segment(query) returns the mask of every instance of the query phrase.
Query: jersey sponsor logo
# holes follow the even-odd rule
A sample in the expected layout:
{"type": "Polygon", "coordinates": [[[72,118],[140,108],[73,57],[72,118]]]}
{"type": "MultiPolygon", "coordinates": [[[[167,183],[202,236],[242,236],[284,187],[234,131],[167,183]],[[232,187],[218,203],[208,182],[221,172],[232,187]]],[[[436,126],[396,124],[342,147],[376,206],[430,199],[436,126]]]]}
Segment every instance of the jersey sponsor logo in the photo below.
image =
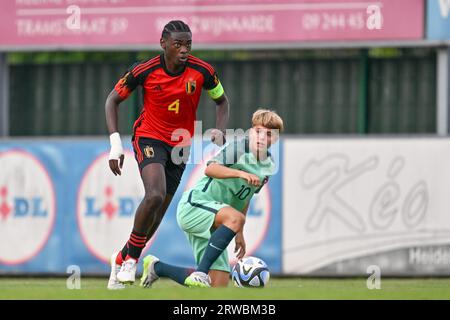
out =
{"type": "Polygon", "coordinates": [[[49,238],[53,228],[56,212],[56,207],[54,187],[49,175],[41,162],[30,153],[20,150],[11,150],[0,153],[0,166],[2,170],[0,177],[0,264],[15,265],[25,263],[40,253],[49,238]]]}
{"type": "MultiPolygon", "coordinates": [[[[133,224],[135,211],[144,195],[144,190],[137,165],[133,160],[133,154],[127,150],[124,156],[130,160],[124,160],[121,176],[114,176],[108,166],[108,154],[104,153],[92,162],[85,172],[78,190],[77,203],[77,216],[78,226],[84,243],[92,254],[101,261],[108,263],[112,253],[121,249],[130,235],[133,224]]],[[[153,241],[154,236],[147,245],[149,247],[153,241]]]]}
{"type": "MultiPolygon", "coordinates": [[[[271,214],[271,198],[269,185],[265,185],[258,194],[255,194],[251,200],[249,209],[248,209],[244,231],[244,236],[246,243],[246,256],[249,256],[256,252],[265,238],[269,225],[271,214]]],[[[204,155],[203,162],[199,164],[191,171],[184,191],[192,188],[203,175],[208,161],[211,160],[215,153],[204,155]]],[[[235,244],[232,240],[227,248],[230,264],[235,264],[237,261],[234,251],[235,244]]]]}
{"type": "Polygon", "coordinates": [[[145,156],[148,158],[153,158],[155,153],[153,147],[147,146],[145,146],[144,151],[145,156]]]}
{"type": "Polygon", "coordinates": [[[196,80],[188,80],[190,81],[186,82],[186,93],[189,95],[193,95],[195,93],[196,87],[196,80]]]}

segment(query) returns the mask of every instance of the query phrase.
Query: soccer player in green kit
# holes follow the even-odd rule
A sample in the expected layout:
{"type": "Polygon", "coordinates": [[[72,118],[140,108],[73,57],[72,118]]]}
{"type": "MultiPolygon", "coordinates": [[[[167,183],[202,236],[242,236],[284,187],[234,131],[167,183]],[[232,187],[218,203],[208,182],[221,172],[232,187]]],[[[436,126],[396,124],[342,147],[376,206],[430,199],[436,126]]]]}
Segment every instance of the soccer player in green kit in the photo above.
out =
{"type": "Polygon", "coordinates": [[[170,265],[161,261],[157,257],[150,255],[144,258],[143,274],[141,280],[141,286],[150,287],[154,281],[161,277],[167,277],[183,285],[190,287],[222,287],[228,285],[230,268],[226,249],[231,240],[235,238],[235,252],[238,259],[244,257],[246,250],[245,240],[243,234],[243,229],[250,200],[254,194],[259,192],[270,176],[275,173],[275,165],[268,149],[279,139],[279,134],[283,129],[283,121],[273,110],[259,109],[253,114],[251,127],[248,137],[225,146],[218,155],[208,162],[204,175],[193,188],[184,192],[177,209],[177,220],[179,225],[185,233],[194,252],[196,262],[198,266],[196,270],[170,265]]]}

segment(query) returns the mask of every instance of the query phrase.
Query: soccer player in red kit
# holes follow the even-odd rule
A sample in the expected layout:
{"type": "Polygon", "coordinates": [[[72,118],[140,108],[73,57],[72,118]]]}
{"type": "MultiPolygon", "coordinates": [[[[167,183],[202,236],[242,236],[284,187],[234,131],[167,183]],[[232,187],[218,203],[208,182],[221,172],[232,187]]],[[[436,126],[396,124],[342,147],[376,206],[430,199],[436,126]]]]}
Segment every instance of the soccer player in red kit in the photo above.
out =
{"type": "Polygon", "coordinates": [[[105,108],[107,125],[110,136],[111,149],[109,159],[109,167],[115,175],[120,175],[124,159],[123,149],[118,129],[118,106],[124,100],[139,86],[143,87],[144,103],[141,114],[134,124],[132,142],[145,190],[145,196],[136,211],[133,228],[129,239],[121,251],[114,253],[111,259],[111,273],[108,285],[108,289],[122,289],[125,283],[135,282],[136,264],[147,241],[152,237],[159,225],[176,191],[185,168],[191,136],[194,132],[194,123],[202,89],[205,89],[216,104],[216,127],[211,133],[213,142],[219,145],[224,144],[224,134],[228,120],[229,110],[229,102],[216,73],[211,65],[191,55],[192,34],[187,24],[181,21],[170,21],[164,28],[160,42],[163,53],[151,59],[134,64],[118,82],[107,98],[105,108]],[[176,153],[180,155],[184,161],[180,164],[171,157],[172,149],[182,147],[176,153]],[[189,133],[189,137],[177,137],[174,131],[178,129],[183,129],[189,133]]]}

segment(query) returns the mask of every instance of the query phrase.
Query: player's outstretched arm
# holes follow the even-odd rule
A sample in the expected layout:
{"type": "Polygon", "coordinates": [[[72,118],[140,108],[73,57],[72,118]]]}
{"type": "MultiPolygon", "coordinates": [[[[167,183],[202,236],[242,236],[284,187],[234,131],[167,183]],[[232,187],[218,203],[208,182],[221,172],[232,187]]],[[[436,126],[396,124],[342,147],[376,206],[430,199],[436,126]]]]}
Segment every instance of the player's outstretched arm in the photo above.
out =
{"type": "Polygon", "coordinates": [[[124,99],[113,89],[108,96],[106,100],[105,106],[105,110],[106,120],[108,131],[110,135],[110,144],[111,146],[109,158],[109,165],[112,172],[116,175],[121,175],[121,169],[123,165],[124,160],[124,156],[123,149],[120,137],[118,130],[118,111],[119,105],[124,99]]]}
{"type": "Polygon", "coordinates": [[[216,104],[216,129],[212,130],[211,135],[211,141],[217,145],[222,146],[225,142],[225,131],[227,127],[229,116],[229,102],[228,98],[224,92],[222,96],[214,100],[216,104]]]}
{"type": "Polygon", "coordinates": [[[231,168],[222,165],[218,163],[211,163],[206,167],[205,174],[209,177],[218,179],[239,178],[246,180],[248,184],[256,186],[260,185],[259,177],[255,175],[244,171],[231,168]]]}

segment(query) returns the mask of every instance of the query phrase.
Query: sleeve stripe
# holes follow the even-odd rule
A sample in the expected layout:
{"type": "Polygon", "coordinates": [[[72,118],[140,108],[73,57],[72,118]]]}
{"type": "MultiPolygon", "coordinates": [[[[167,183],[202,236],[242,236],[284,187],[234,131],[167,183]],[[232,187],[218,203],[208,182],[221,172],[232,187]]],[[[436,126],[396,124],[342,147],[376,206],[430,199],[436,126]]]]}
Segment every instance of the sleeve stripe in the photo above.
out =
{"type": "Polygon", "coordinates": [[[142,63],[140,63],[134,68],[133,68],[132,72],[136,72],[141,68],[146,66],[144,65],[150,64],[158,60],[159,56],[157,56],[153,58],[142,63]]]}
{"type": "Polygon", "coordinates": [[[144,63],[137,66],[132,70],[132,74],[135,76],[136,76],[149,67],[150,67],[155,63],[159,62],[159,56],[156,57],[152,59],[147,62],[144,63]]]}
{"type": "Polygon", "coordinates": [[[115,85],[114,89],[121,98],[124,99],[128,98],[128,97],[131,93],[131,91],[127,88],[123,87],[120,83],[120,81],[115,85]]]}
{"type": "Polygon", "coordinates": [[[191,59],[190,63],[197,65],[206,69],[210,74],[212,76],[214,75],[215,71],[212,67],[203,63],[196,61],[192,61],[191,59]]]}
{"type": "Polygon", "coordinates": [[[189,59],[191,63],[199,65],[207,69],[211,75],[214,75],[215,71],[212,67],[212,66],[201,60],[195,57],[191,56],[189,56],[189,59]]]}
{"type": "Polygon", "coordinates": [[[190,55],[189,56],[189,60],[191,60],[191,62],[196,63],[200,65],[202,65],[206,68],[211,71],[215,71],[214,70],[211,65],[204,61],[194,56],[190,55]]]}
{"type": "Polygon", "coordinates": [[[150,65],[144,69],[133,75],[136,77],[137,77],[141,74],[150,70],[152,71],[158,68],[159,67],[161,67],[161,64],[157,63],[153,63],[155,64],[150,65]]]}

